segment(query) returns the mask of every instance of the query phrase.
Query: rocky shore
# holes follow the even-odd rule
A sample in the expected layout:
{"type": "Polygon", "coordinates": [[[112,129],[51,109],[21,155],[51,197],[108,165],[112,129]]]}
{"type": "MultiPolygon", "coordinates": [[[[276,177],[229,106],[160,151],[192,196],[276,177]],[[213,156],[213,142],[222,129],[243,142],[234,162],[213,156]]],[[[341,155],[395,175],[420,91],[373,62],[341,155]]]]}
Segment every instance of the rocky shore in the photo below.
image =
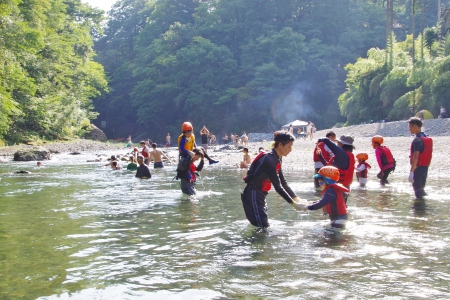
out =
{"type": "MultiPolygon", "coordinates": [[[[370,174],[374,175],[379,171],[374,155],[374,151],[371,146],[371,136],[378,134],[383,136],[385,143],[391,150],[397,162],[396,176],[406,176],[409,172],[409,149],[412,138],[406,121],[399,121],[395,122],[367,124],[316,131],[312,140],[300,138],[294,144],[293,151],[284,159],[283,166],[285,172],[294,171],[304,171],[313,169],[313,153],[317,139],[325,136],[329,130],[333,130],[338,137],[343,134],[354,136],[355,153],[366,152],[369,156],[368,162],[372,167],[370,174]]],[[[430,176],[448,176],[450,172],[447,167],[450,163],[450,156],[447,149],[450,142],[450,119],[436,119],[432,120],[425,120],[425,133],[433,137],[434,145],[433,158],[429,172],[430,176]]],[[[67,142],[43,144],[43,147],[49,150],[52,154],[78,152],[94,152],[102,150],[111,150],[111,154],[116,154],[125,149],[123,143],[108,143],[81,139],[67,142]]],[[[209,156],[221,162],[213,167],[230,167],[235,168],[237,163],[241,162],[243,154],[242,150],[231,146],[218,145],[208,150],[209,156]]],[[[269,150],[270,144],[274,133],[249,133],[250,141],[248,147],[253,158],[257,155],[259,146],[269,150]]],[[[0,148],[0,159],[9,160],[17,150],[34,147],[29,145],[17,145],[0,148]]],[[[172,147],[170,151],[171,157],[175,159],[176,148],[172,147]]]]}

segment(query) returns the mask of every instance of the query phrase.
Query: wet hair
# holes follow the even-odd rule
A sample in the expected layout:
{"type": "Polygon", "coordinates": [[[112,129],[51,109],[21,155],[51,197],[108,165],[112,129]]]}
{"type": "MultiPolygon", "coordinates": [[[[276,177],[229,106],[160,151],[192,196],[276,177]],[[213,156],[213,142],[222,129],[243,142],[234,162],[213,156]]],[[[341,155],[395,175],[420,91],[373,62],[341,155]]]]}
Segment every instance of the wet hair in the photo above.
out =
{"type": "Polygon", "coordinates": [[[135,162],[135,160],[134,156],[130,156],[130,161],[135,162]]]}
{"type": "Polygon", "coordinates": [[[423,125],[423,122],[418,118],[417,117],[413,117],[409,119],[408,123],[412,125],[417,125],[420,129],[423,125]]]}
{"type": "Polygon", "coordinates": [[[274,147],[277,147],[280,143],[283,145],[285,145],[292,141],[295,141],[295,137],[289,132],[285,131],[278,131],[274,132],[274,147]]]}
{"type": "Polygon", "coordinates": [[[328,131],[326,135],[326,137],[335,136],[337,135],[332,131],[328,131]]]}
{"type": "Polygon", "coordinates": [[[115,161],[111,164],[115,167],[117,166],[117,162],[115,161]]]}
{"type": "Polygon", "coordinates": [[[258,150],[258,152],[264,151],[265,150],[264,147],[259,147],[258,150]]]}
{"type": "Polygon", "coordinates": [[[243,150],[243,151],[248,152],[248,148],[244,147],[243,150]]]}
{"type": "Polygon", "coordinates": [[[204,156],[204,155],[202,150],[197,149],[193,149],[193,151],[195,154],[196,155],[200,155],[203,160],[204,156]]]}
{"type": "Polygon", "coordinates": [[[157,144],[156,143],[152,143],[151,147],[152,145],[152,148],[156,148],[157,146],[157,144]]]}

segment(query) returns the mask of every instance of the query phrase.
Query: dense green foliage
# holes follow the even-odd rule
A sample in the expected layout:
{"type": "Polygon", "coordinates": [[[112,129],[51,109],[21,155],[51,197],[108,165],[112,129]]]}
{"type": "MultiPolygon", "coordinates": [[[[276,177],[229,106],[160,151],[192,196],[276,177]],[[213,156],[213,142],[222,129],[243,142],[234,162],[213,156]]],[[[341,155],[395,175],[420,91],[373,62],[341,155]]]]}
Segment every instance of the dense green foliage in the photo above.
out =
{"type": "Polygon", "coordinates": [[[183,120],[191,120],[197,128],[204,124],[216,134],[233,131],[259,131],[275,128],[294,119],[309,119],[324,126],[330,126],[340,119],[336,97],[344,91],[345,65],[355,60],[373,46],[384,46],[384,28],[385,16],[382,4],[371,1],[329,0],[314,1],[234,0],[221,1],[125,0],[117,2],[109,13],[110,17],[104,36],[95,44],[99,62],[103,64],[110,79],[111,93],[95,100],[96,107],[101,114],[98,121],[107,120],[106,133],[124,136],[133,131],[148,132],[152,136],[163,137],[166,132],[177,133],[183,120]]]}
{"type": "Polygon", "coordinates": [[[410,109],[412,106],[415,113],[421,110],[429,110],[436,118],[439,114],[439,106],[450,107],[450,53],[445,52],[446,39],[438,40],[436,30],[431,28],[424,31],[424,39],[420,35],[415,41],[415,59],[413,65],[412,54],[412,47],[413,43],[412,36],[408,36],[404,42],[395,42],[392,55],[393,59],[392,67],[388,67],[385,62],[385,51],[378,49],[370,49],[366,58],[360,58],[356,63],[347,65],[348,76],[346,82],[348,88],[346,92],[340,96],[339,103],[342,114],[347,117],[348,124],[355,124],[372,120],[376,121],[387,118],[391,120],[400,120],[410,117],[411,113],[410,109]]]}
{"type": "Polygon", "coordinates": [[[191,120],[198,131],[204,123],[215,135],[232,132],[272,130],[294,119],[312,120],[319,128],[331,126],[338,122],[356,123],[385,118],[404,119],[408,106],[433,109],[448,102],[448,65],[446,55],[450,46],[439,39],[439,29],[434,28],[437,18],[437,2],[432,0],[399,0],[394,2],[395,36],[402,42],[395,43],[391,54],[392,64],[386,64],[385,40],[386,0],[119,0],[108,14],[108,22],[101,28],[103,13],[76,0],[5,0],[0,3],[0,135],[0,140],[18,141],[33,138],[65,138],[82,134],[88,123],[100,113],[96,122],[106,121],[106,132],[109,137],[125,137],[129,134],[144,133],[160,142],[168,131],[176,136],[183,121],[191,120]],[[423,32],[423,39],[416,40],[416,64],[412,65],[412,2],[416,3],[414,33],[423,32]]]}
{"type": "Polygon", "coordinates": [[[93,60],[93,34],[100,34],[100,22],[103,18],[101,11],[93,9],[77,0],[7,0],[0,3],[0,76],[1,80],[0,91],[0,140],[15,142],[38,138],[51,139],[69,138],[80,134],[96,115],[93,111],[92,98],[96,97],[106,90],[107,84],[102,66],[93,60]]]}
{"type": "MultiPolygon", "coordinates": [[[[206,0],[123,0],[117,2],[109,14],[110,19],[105,30],[106,35],[95,43],[99,58],[110,78],[111,93],[95,100],[100,114],[98,121],[107,121],[107,135],[125,136],[132,132],[144,132],[161,140],[166,132],[177,133],[182,122],[190,119],[198,129],[204,124],[215,133],[269,130],[295,119],[313,120],[319,128],[347,121],[341,117],[337,99],[345,91],[346,65],[355,61],[373,47],[383,48],[385,44],[385,1],[321,0],[206,0]]],[[[370,61],[355,64],[354,71],[349,66],[347,84],[361,85],[355,93],[348,92],[341,99],[340,107],[350,123],[382,118],[388,115],[397,98],[412,90],[410,85],[403,85],[408,76],[407,70],[397,69],[391,72],[384,67],[384,51],[372,49],[370,61]],[[361,84],[352,72],[357,74],[359,66],[367,69],[365,84],[361,84]]],[[[411,0],[395,1],[395,34],[403,40],[411,31],[411,0]]],[[[430,0],[423,0],[423,15],[415,14],[416,32],[420,32],[420,26],[433,26],[437,20],[437,2],[430,0]]],[[[427,36],[430,54],[435,37],[431,30],[427,36]]]]}

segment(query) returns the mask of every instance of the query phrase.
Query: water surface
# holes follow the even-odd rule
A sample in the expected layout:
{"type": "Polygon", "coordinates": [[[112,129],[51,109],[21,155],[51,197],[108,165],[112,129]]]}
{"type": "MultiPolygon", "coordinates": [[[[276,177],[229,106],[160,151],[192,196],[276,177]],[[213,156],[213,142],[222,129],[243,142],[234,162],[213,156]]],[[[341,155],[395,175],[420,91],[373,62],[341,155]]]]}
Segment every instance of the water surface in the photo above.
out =
{"type": "MultiPolygon", "coordinates": [[[[153,172],[152,180],[137,180],[132,172],[113,171],[99,163],[86,163],[95,154],[87,153],[79,156],[57,155],[40,169],[34,168],[35,162],[0,163],[0,299],[281,299],[449,299],[450,261],[449,188],[444,178],[428,179],[427,201],[419,202],[414,200],[411,187],[403,177],[394,173],[390,178],[392,185],[382,189],[373,178],[366,188],[354,187],[349,201],[350,225],[345,231],[337,232],[327,229],[327,219],[318,212],[298,213],[273,191],[268,198],[271,227],[267,234],[256,231],[245,218],[239,194],[243,187],[243,171],[218,165],[206,166],[197,186],[198,196],[190,199],[181,194],[173,165],[153,172]],[[21,169],[30,170],[33,174],[14,174],[21,169]]],[[[313,170],[285,170],[290,186],[303,198],[316,201],[321,195],[314,191],[311,177],[313,170]]]]}

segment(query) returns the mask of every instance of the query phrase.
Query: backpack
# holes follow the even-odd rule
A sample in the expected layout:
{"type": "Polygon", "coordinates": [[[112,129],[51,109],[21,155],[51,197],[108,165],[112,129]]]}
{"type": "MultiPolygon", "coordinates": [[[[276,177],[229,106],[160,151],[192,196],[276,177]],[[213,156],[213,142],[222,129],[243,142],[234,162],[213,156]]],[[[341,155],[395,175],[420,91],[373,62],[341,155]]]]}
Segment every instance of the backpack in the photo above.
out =
{"type": "Polygon", "coordinates": [[[179,160],[178,165],[176,171],[177,173],[175,178],[178,180],[179,179],[188,179],[188,175],[187,172],[188,172],[191,160],[190,156],[186,156],[188,157],[183,157],[179,160]]]}

